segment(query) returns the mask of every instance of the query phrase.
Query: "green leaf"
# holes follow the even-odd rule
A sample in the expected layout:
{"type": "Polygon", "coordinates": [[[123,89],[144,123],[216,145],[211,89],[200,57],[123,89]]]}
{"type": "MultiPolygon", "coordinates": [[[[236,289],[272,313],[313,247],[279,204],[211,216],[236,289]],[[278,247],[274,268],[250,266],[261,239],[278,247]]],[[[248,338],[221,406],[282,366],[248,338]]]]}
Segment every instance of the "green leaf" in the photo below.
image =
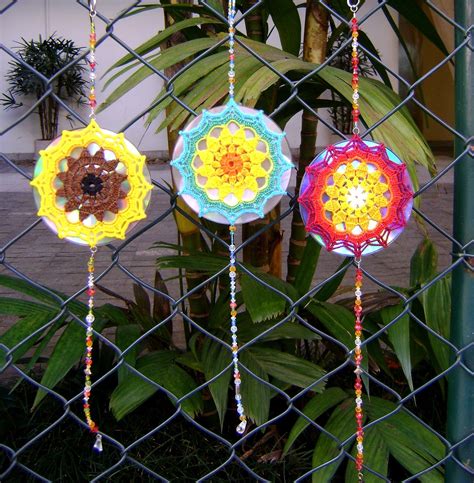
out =
{"type": "MultiPolygon", "coordinates": [[[[302,411],[306,416],[312,420],[315,420],[331,408],[347,398],[347,393],[338,387],[327,388],[322,394],[316,394],[306,405],[302,411]]],[[[285,456],[293,445],[296,440],[301,434],[310,424],[304,417],[300,416],[299,417],[291,430],[283,450],[283,456],[285,456]]]]}
{"type": "MultiPolygon", "coordinates": [[[[334,410],[325,426],[325,430],[332,434],[336,438],[340,441],[345,440],[354,433],[354,404],[351,399],[347,399],[334,410]]],[[[314,468],[338,456],[342,451],[338,448],[339,443],[322,432],[319,437],[313,453],[312,466],[314,468]]],[[[331,464],[312,474],[312,482],[317,483],[330,482],[338,468],[344,460],[344,455],[331,464]]]]}
{"type": "MultiPolygon", "coordinates": [[[[434,157],[425,139],[405,106],[394,113],[373,132],[374,139],[386,145],[408,164],[420,164],[426,167],[430,172],[434,172],[434,157]],[[410,139],[410,143],[406,143],[406,139],[410,139]]],[[[360,78],[360,109],[363,120],[369,127],[376,123],[386,114],[401,104],[401,100],[398,95],[378,80],[365,78],[360,78]]],[[[336,90],[350,102],[352,94],[351,75],[347,72],[328,66],[323,69],[319,74],[331,88],[336,90]]]]}
{"type": "MultiPolygon", "coordinates": [[[[174,94],[180,97],[194,84],[203,77],[202,65],[198,62],[190,67],[174,81],[174,94]]],[[[227,66],[228,56],[228,52],[218,52],[218,53],[210,55],[206,58],[206,65],[209,73],[210,72],[214,71],[225,63],[227,66]]],[[[173,98],[167,97],[149,112],[146,122],[147,125],[149,125],[174,102],[173,98]]],[[[157,100],[166,96],[166,88],[163,88],[152,102],[153,105],[157,100]]],[[[165,126],[161,125],[158,129],[159,130],[165,126]]]]}
{"type": "MultiPolygon", "coordinates": [[[[141,335],[141,330],[137,324],[129,324],[127,325],[118,325],[116,332],[116,338],[115,343],[120,350],[124,351],[130,347],[141,335]]],[[[139,345],[135,345],[132,349],[127,352],[123,359],[127,363],[134,368],[139,351],[139,345]]],[[[118,371],[118,379],[120,384],[127,376],[128,378],[129,371],[126,366],[121,366],[118,371]]]]}
{"type": "MultiPolygon", "coordinates": [[[[187,104],[196,106],[195,110],[200,113],[204,109],[208,109],[214,106],[218,103],[223,103],[223,99],[227,97],[228,93],[228,86],[220,81],[227,74],[228,68],[226,63],[204,77],[190,92],[182,101],[187,104]]],[[[237,96],[242,84],[259,68],[261,64],[259,60],[249,55],[245,55],[236,61],[236,69],[239,73],[235,85],[235,91],[237,96]]],[[[179,104],[175,103],[171,109],[170,116],[170,120],[165,120],[158,129],[159,130],[166,126],[170,126],[174,130],[178,129],[191,116],[187,109],[182,108],[179,104]]]]}
{"type": "MultiPolygon", "coordinates": [[[[203,17],[193,17],[174,23],[165,29],[152,37],[144,43],[134,49],[137,54],[143,56],[149,53],[153,50],[160,48],[161,44],[175,33],[190,27],[202,24],[218,24],[222,22],[214,19],[203,17]]],[[[127,54],[109,68],[104,75],[105,75],[114,69],[122,66],[137,59],[133,54],[127,54]]]]}
{"type": "MultiPolygon", "coordinates": [[[[54,348],[45,371],[41,380],[41,384],[51,389],[58,383],[81,358],[85,349],[85,329],[75,321],[71,321],[67,326],[59,338],[54,348]]],[[[32,409],[36,408],[47,394],[44,390],[39,389],[34,400],[32,409]]],[[[96,331],[101,332],[105,324],[104,320],[96,318],[93,326],[96,331]]]]}
{"type": "MultiPolygon", "coordinates": [[[[189,393],[197,387],[196,383],[191,376],[174,362],[178,353],[173,351],[158,351],[146,355],[137,360],[136,368],[145,376],[163,387],[179,398],[189,393]]],[[[130,374],[117,387],[112,394],[110,402],[110,408],[118,421],[137,408],[158,390],[147,381],[134,374],[130,374]]],[[[192,418],[203,410],[203,402],[200,394],[196,394],[182,402],[182,407],[192,418]]]]}
{"type": "MultiPolygon", "coordinates": [[[[206,338],[203,344],[202,353],[200,358],[206,381],[210,380],[214,376],[222,371],[231,362],[231,353],[227,348],[211,339],[206,338]]],[[[218,413],[221,426],[222,429],[227,408],[229,387],[231,375],[231,368],[208,386],[218,413]]]]}
{"type": "Polygon", "coordinates": [[[264,321],[275,317],[283,313],[287,302],[279,295],[266,287],[246,274],[241,274],[240,281],[243,298],[246,307],[254,323],[264,321]]]}
{"type": "MultiPolygon", "coordinates": [[[[286,339],[309,340],[319,340],[320,336],[316,333],[300,324],[298,322],[288,321],[282,325],[272,330],[260,339],[262,342],[277,341],[286,339]]],[[[257,324],[243,320],[243,314],[239,312],[239,339],[244,342],[249,341],[257,337],[262,333],[274,326],[274,322],[261,322],[257,324]]]]}
{"type": "Polygon", "coordinates": [[[223,257],[219,257],[215,255],[192,253],[191,256],[172,255],[160,257],[157,258],[157,267],[160,269],[164,269],[179,268],[187,270],[204,272],[205,273],[216,273],[224,268],[228,264],[228,260],[223,257]]]}
{"type": "MultiPolygon", "coordinates": [[[[377,472],[386,477],[388,473],[389,451],[388,447],[383,437],[380,433],[378,426],[373,426],[366,430],[365,429],[364,442],[364,466],[377,472]]],[[[346,472],[345,483],[359,483],[358,473],[353,462],[348,462],[346,472]]],[[[364,483],[380,483],[381,479],[377,476],[366,470],[364,472],[364,483]]],[[[355,458],[356,452],[356,448],[355,445],[351,453],[355,458]]]]}
{"type": "Polygon", "coordinates": [[[18,299],[11,297],[0,297],[0,314],[9,315],[20,316],[27,316],[33,314],[31,313],[39,314],[47,312],[51,312],[51,308],[45,305],[32,302],[26,300],[18,299]]]}
{"type": "MultiPolygon", "coordinates": [[[[387,330],[387,334],[396,355],[400,363],[411,390],[413,390],[412,368],[410,350],[410,318],[408,312],[387,330]]],[[[388,306],[379,311],[383,324],[386,325],[396,318],[404,309],[403,303],[395,306],[388,306]]]]}
{"type": "MultiPolygon", "coordinates": [[[[14,347],[37,330],[46,325],[57,315],[53,310],[31,310],[30,313],[19,320],[4,333],[0,337],[0,343],[5,345],[10,349],[14,347]]],[[[13,364],[21,357],[32,347],[43,334],[41,332],[29,340],[14,351],[13,356],[13,364]]],[[[0,367],[6,363],[6,358],[3,350],[0,350],[0,367]]],[[[0,299],[0,313],[5,313],[5,309],[1,311],[2,303],[0,299]]],[[[11,299],[13,306],[17,305],[13,299],[11,299]]]]}
{"type": "Polygon", "coordinates": [[[293,0],[266,0],[265,4],[271,15],[279,34],[282,47],[285,51],[297,56],[299,54],[301,34],[301,24],[299,14],[296,6],[293,0]]]}
{"type": "Polygon", "coordinates": [[[409,22],[414,26],[416,30],[420,32],[428,39],[445,55],[449,55],[448,51],[437,31],[436,26],[431,21],[427,14],[424,11],[421,5],[415,2],[409,4],[403,0],[389,0],[387,4],[396,10],[409,22]]]}
{"type": "MultiPolygon", "coordinates": [[[[341,273],[326,283],[318,290],[314,296],[315,300],[327,301],[336,291],[340,285],[345,276],[347,270],[343,270],[341,273]]],[[[352,259],[351,257],[346,257],[338,267],[337,266],[336,273],[344,267],[348,268],[350,266],[352,259]]]]}
{"type": "MultiPolygon", "coordinates": [[[[437,333],[449,340],[450,332],[451,308],[451,278],[449,275],[442,278],[422,293],[420,298],[424,309],[426,324],[437,333]]],[[[443,342],[429,332],[428,337],[434,354],[441,370],[445,370],[449,367],[450,355],[451,351],[448,345],[443,342]]]]}
{"type": "Polygon", "coordinates": [[[110,326],[115,326],[126,325],[131,324],[127,316],[127,313],[125,309],[115,306],[111,304],[107,303],[95,309],[95,313],[96,317],[103,319],[109,322],[107,325],[110,326]]]}
{"type": "MultiPolygon", "coordinates": [[[[258,425],[264,424],[269,419],[270,403],[272,392],[268,387],[256,379],[245,370],[241,368],[240,372],[241,376],[241,386],[242,402],[247,416],[251,419],[258,425]]],[[[250,371],[265,381],[269,380],[267,373],[264,370],[258,358],[249,350],[245,350],[239,354],[240,362],[250,371]]]]}
{"type": "Polygon", "coordinates": [[[133,286],[133,290],[135,298],[136,303],[140,310],[151,317],[151,304],[150,299],[146,290],[140,285],[135,283],[133,286]]]}
{"type": "Polygon", "coordinates": [[[353,345],[353,333],[354,316],[350,311],[340,305],[323,302],[311,301],[304,309],[308,311],[322,323],[330,334],[350,349],[353,345]]]}
{"type": "Polygon", "coordinates": [[[29,283],[21,279],[2,274],[0,274],[0,285],[8,288],[14,291],[22,293],[54,307],[58,307],[59,303],[54,297],[46,292],[35,287],[29,283]]]}
{"type": "Polygon", "coordinates": [[[308,292],[310,288],[319,258],[321,249],[321,245],[315,241],[313,237],[308,237],[307,241],[300,264],[296,273],[294,284],[295,288],[301,296],[308,292]]]}
{"type": "Polygon", "coordinates": [[[417,247],[411,259],[410,268],[410,285],[413,287],[420,285],[432,279],[437,274],[438,254],[435,246],[429,238],[424,238],[417,247]]]}
{"type": "MultiPolygon", "coordinates": [[[[193,40],[171,47],[156,55],[147,58],[147,61],[155,68],[159,70],[163,70],[174,65],[199,52],[208,49],[215,45],[215,39],[208,38],[193,40]]],[[[152,70],[146,66],[142,66],[123,82],[121,83],[119,87],[112,92],[101,106],[101,111],[112,103],[116,101],[148,77],[153,74],[152,70]]],[[[107,81],[110,82],[124,73],[124,71],[120,71],[107,81]]],[[[107,84],[103,87],[106,88],[107,84]]]]}
{"type": "MultiPolygon", "coordinates": [[[[417,421],[414,417],[402,410],[389,417],[377,423],[376,427],[378,428],[392,456],[397,459],[400,464],[413,474],[424,470],[441,459],[445,456],[445,447],[438,437],[417,421]]],[[[397,405],[392,402],[373,397],[364,405],[371,420],[378,419],[396,409],[397,405]]],[[[419,477],[421,482],[444,482],[442,471],[439,467],[434,470],[419,477]]]]}
{"type": "MultiPolygon", "coordinates": [[[[247,350],[258,360],[259,365],[267,374],[280,380],[302,388],[309,386],[319,379],[324,376],[325,372],[321,367],[311,362],[291,354],[279,350],[266,347],[260,347],[254,345],[247,350]]],[[[316,392],[321,392],[324,390],[325,382],[321,382],[311,389],[316,392]]]]}

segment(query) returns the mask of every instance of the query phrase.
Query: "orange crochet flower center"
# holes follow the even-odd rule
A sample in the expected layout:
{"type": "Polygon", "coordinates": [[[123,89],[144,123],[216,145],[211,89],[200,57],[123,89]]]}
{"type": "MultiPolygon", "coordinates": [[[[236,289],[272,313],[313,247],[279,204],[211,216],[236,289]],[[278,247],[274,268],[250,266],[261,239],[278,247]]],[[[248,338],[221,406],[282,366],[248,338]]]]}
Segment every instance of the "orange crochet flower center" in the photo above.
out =
{"type": "Polygon", "coordinates": [[[229,176],[237,176],[242,171],[244,164],[241,155],[236,153],[229,152],[223,155],[220,161],[220,165],[225,174],[229,176]]]}

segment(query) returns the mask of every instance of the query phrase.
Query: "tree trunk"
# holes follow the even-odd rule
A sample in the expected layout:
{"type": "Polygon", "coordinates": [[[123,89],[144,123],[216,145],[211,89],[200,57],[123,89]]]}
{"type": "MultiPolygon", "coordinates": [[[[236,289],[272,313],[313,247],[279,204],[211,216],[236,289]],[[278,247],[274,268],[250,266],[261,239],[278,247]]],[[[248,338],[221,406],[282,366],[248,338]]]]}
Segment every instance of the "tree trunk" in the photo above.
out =
{"type": "MultiPolygon", "coordinates": [[[[282,237],[279,222],[266,231],[255,240],[244,248],[244,261],[258,268],[263,271],[268,272],[278,277],[281,277],[281,245],[282,237]]],[[[265,42],[265,22],[262,13],[261,7],[258,7],[247,16],[245,20],[247,34],[249,38],[256,41],[265,42]]],[[[279,216],[280,212],[279,206],[278,206],[262,219],[258,219],[243,226],[243,240],[246,240],[279,216]]],[[[266,112],[271,112],[275,106],[275,96],[270,92],[260,99],[258,107],[262,109],[266,112]]],[[[247,0],[244,4],[245,11],[251,8],[257,3],[257,0],[247,0]]]]}
{"type": "MultiPolygon", "coordinates": [[[[328,26],[328,12],[317,0],[307,0],[303,50],[303,60],[314,63],[322,63],[326,57],[328,26]]],[[[302,117],[300,152],[296,184],[296,189],[298,193],[300,186],[306,168],[315,156],[317,128],[317,119],[310,111],[304,110],[302,117]]],[[[293,282],[300,264],[306,243],[306,233],[298,208],[293,213],[289,251],[287,262],[287,282],[293,282]]]]}
{"type": "MultiPolygon", "coordinates": [[[[182,217],[176,212],[177,226],[180,235],[184,251],[183,255],[189,255],[189,251],[201,251],[201,235],[198,227],[186,220],[177,221],[182,217]]],[[[188,298],[189,308],[189,316],[199,324],[205,322],[209,316],[210,304],[205,288],[195,293],[188,298]]],[[[188,292],[204,281],[207,277],[196,271],[186,270],[186,281],[188,292]]],[[[168,48],[186,41],[186,39],[181,32],[176,32],[162,45],[162,49],[168,48]]],[[[179,130],[172,130],[168,127],[167,132],[169,155],[171,160],[173,150],[179,134],[179,130]]],[[[184,61],[169,68],[165,69],[165,75],[170,78],[187,63],[184,61]]],[[[165,27],[168,27],[174,23],[172,16],[165,12],[165,27]]],[[[171,0],[167,3],[174,4],[193,4],[192,0],[171,0]]],[[[189,212],[192,211],[184,206],[184,202],[180,202],[180,207],[189,212]]],[[[169,108],[166,108],[166,116],[169,112],[169,108]]]]}

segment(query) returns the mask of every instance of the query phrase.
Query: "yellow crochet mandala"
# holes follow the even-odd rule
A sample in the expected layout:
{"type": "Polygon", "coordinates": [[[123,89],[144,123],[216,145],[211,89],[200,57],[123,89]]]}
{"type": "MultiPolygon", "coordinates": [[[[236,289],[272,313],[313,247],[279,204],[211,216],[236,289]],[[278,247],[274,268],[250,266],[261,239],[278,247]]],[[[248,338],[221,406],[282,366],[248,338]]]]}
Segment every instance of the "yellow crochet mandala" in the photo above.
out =
{"type": "Polygon", "coordinates": [[[31,184],[35,189],[35,197],[38,207],[38,214],[58,236],[80,244],[94,246],[107,243],[114,239],[124,239],[127,231],[138,221],[146,217],[145,211],[148,204],[152,187],[145,159],[131,143],[126,140],[123,133],[117,134],[100,128],[93,119],[86,128],[73,131],[65,131],[44,150],[39,152],[40,156],[35,168],[34,178],[31,184]]]}
{"type": "Polygon", "coordinates": [[[192,164],[196,177],[196,183],[205,190],[209,198],[226,202],[231,206],[244,201],[253,201],[259,191],[267,187],[268,179],[273,167],[269,154],[268,144],[253,129],[242,126],[232,121],[226,125],[214,127],[211,132],[197,143],[197,148],[192,164]]]}

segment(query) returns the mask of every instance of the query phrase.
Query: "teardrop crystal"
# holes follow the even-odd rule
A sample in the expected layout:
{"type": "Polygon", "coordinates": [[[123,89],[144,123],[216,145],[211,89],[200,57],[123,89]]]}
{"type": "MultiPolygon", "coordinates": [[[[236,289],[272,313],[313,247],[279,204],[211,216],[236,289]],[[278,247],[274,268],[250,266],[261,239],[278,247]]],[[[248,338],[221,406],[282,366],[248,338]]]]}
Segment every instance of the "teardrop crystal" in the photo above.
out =
{"type": "Polygon", "coordinates": [[[243,434],[245,431],[247,425],[247,421],[245,419],[243,422],[242,420],[238,426],[237,426],[236,430],[238,434],[243,434]]]}
{"type": "Polygon", "coordinates": [[[102,439],[102,435],[98,434],[97,433],[95,444],[94,442],[93,449],[96,450],[98,452],[102,452],[103,450],[102,439]]]}

